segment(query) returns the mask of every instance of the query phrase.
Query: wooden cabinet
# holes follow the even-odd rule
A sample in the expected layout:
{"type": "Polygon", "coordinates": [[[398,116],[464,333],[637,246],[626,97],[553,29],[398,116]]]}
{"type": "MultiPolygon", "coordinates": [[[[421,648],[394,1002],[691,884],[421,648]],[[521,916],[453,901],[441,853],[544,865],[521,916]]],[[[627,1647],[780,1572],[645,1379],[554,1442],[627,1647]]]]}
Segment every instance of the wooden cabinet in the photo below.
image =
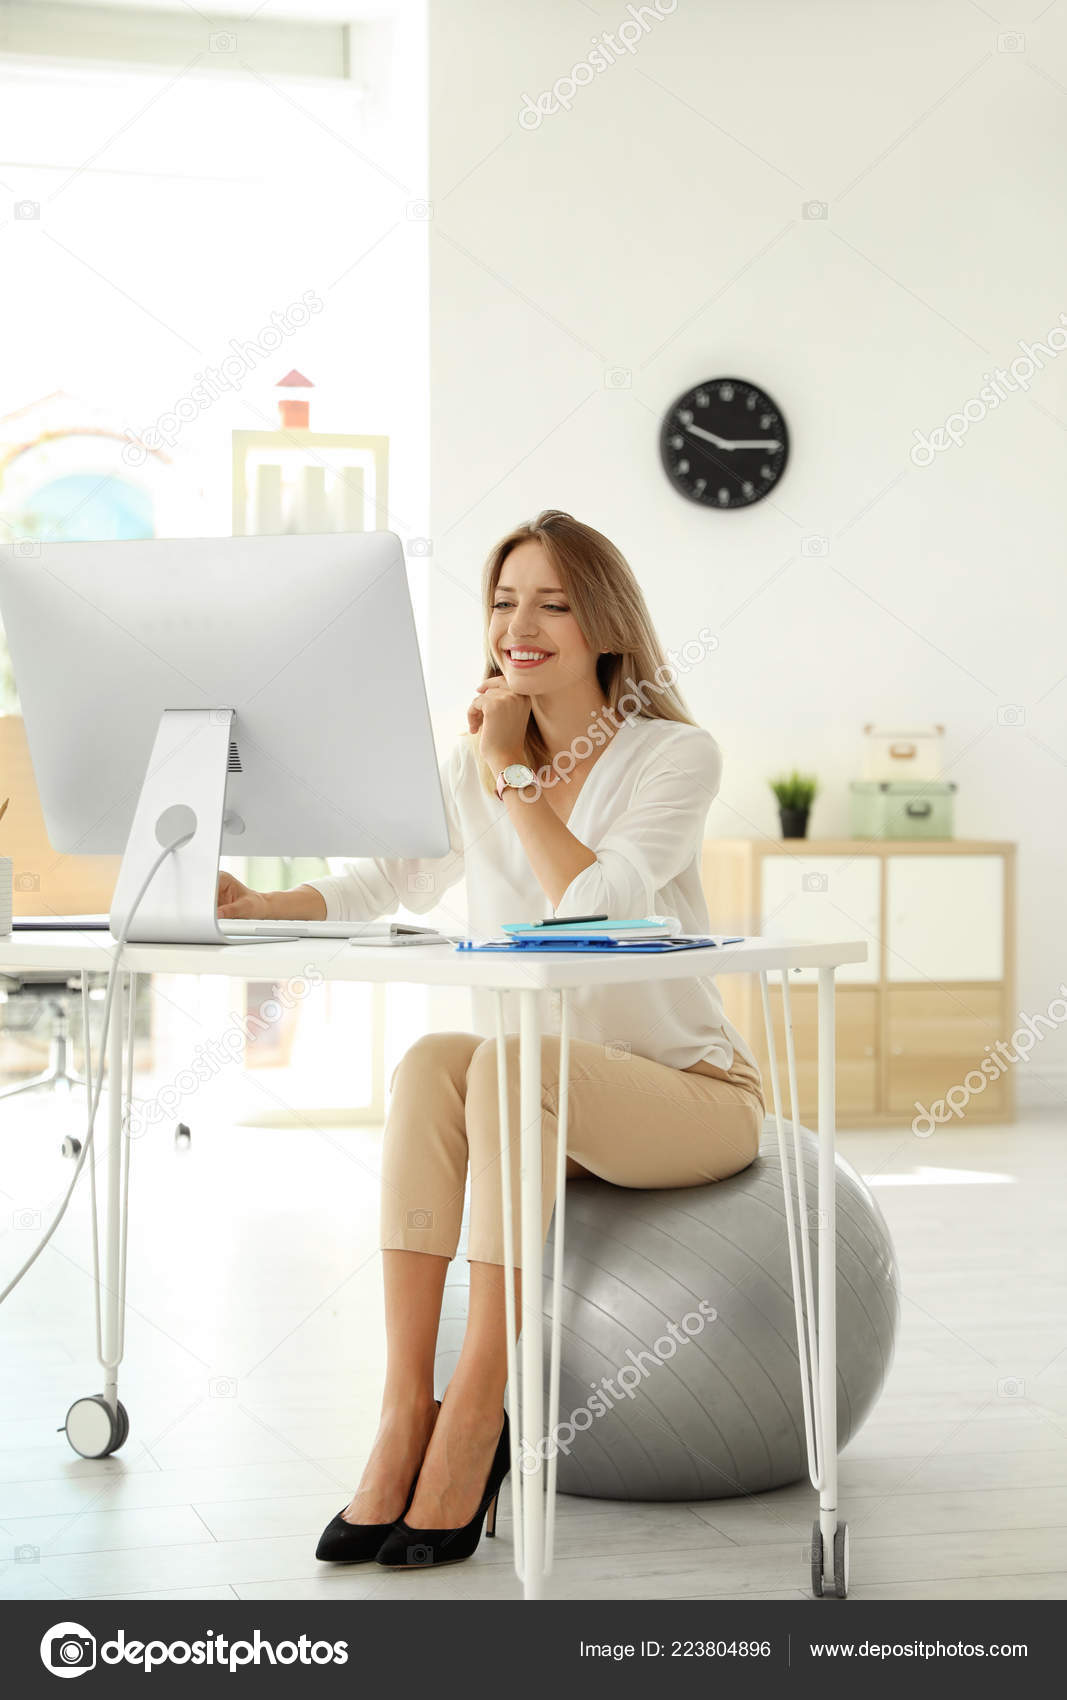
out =
{"type": "MultiPolygon", "coordinates": [[[[942,1122],[946,1130],[969,1121],[1011,1118],[1013,1105],[1011,1069],[980,1068],[1014,1028],[1014,845],[973,841],[715,840],[704,845],[703,878],[713,930],[783,939],[856,938],[868,944],[868,960],[837,972],[837,1112],[841,1125],[910,1120],[969,1078],[965,1113],[942,1122]]],[[[800,1111],[811,1126],[816,1114],[816,970],[803,969],[790,976],[800,1111]]],[[[752,1044],[765,1075],[768,1069],[758,979],[751,975],[724,975],[718,982],[728,1017],[752,1044]]],[[[788,1084],[780,992],[774,975],[771,990],[783,1108],[788,1115],[788,1084]]]]}
{"type": "MultiPolygon", "coordinates": [[[[878,943],[880,935],[881,882],[878,861],[873,858],[799,855],[762,858],[761,868],[761,934],[769,939],[802,938],[815,940],[841,937],[844,924],[847,935],[865,939],[871,946],[867,962],[843,965],[839,970],[840,984],[876,984],[879,978],[878,943]]],[[[806,968],[795,971],[792,984],[817,984],[817,969],[806,968]]]]}
{"type": "MultiPolygon", "coordinates": [[[[1001,988],[981,985],[923,986],[893,984],[886,990],[886,1110],[913,1117],[916,1101],[928,1107],[980,1067],[998,1040],[1007,1038],[1013,1023],[1005,1019],[1001,988]]],[[[968,1116],[978,1108],[978,1094],[973,1090],[984,1077],[980,1106],[986,1116],[1007,1113],[1009,1073],[1005,1072],[996,1081],[980,1074],[968,1091],[968,1116]]]]}
{"type": "Polygon", "coordinates": [[[894,982],[935,981],[1002,981],[1004,977],[1004,856],[975,853],[971,855],[886,855],[887,979],[894,982]]]}

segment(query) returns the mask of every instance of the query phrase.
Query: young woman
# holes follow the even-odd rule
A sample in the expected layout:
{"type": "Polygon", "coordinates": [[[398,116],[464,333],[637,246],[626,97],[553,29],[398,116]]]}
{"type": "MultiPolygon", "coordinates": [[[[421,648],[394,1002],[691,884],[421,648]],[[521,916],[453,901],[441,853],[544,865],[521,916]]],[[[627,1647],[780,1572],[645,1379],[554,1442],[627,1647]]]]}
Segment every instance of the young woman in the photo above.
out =
{"type": "MultiPolygon", "coordinates": [[[[485,568],[487,671],[468,709],[468,730],[441,769],[452,851],[438,860],[366,859],[288,892],[254,893],[224,873],[219,882],[219,917],[371,919],[405,908],[426,913],[461,877],[466,884],[470,933],[497,933],[501,923],[553,915],[678,916],[685,931],[706,932],[710,923],[699,876],[706,810],[719,789],[722,761],[716,741],[688,718],[632,571],[604,535],[553,509],[511,532],[493,549],[485,568]]],[[[505,1304],[496,1045],[473,1032],[429,1033],[413,1045],[396,1069],[384,1138],[381,1219],[388,1357],[379,1431],[358,1489],[319,1539],[319,1558],[419,1565],[470,1556],[507,1469],[505,1304]],[[441,1405],[434,1400],[434,1360],[445,1276],[459,1237],[469,1169],[470,1310],[461,1355],[441,1405]]],[[[567,1173],[636,1188],[694,1186],[730,1177],[755,1159],[765,1110],[759,1070],[743,1037],[727,1022],[712,978],[573,990],[567,1173]]],[[[542,1062],[545,1233],[550,1219],[555,1165],[559,1005],[546,1007],[542,1062]]],[[[517,1041],[508,1037],[514,1249],[520,1259],[517,1041]]],[[[496,1030],[489,993],[475,993],[475,1018],[484,1033],[496,1030]]],[[[515,1033],[515,1011],[507,1009],[504,1031],[515,1033]]]]}

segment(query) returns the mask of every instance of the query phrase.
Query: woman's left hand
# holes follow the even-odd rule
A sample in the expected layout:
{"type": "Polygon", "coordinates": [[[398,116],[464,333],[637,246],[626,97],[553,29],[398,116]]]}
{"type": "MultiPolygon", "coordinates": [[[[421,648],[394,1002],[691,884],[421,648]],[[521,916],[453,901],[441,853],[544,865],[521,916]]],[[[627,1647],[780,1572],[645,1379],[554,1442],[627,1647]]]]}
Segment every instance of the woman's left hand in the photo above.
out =
{"type": "Polygon", "coordinates": [[[468,709],[468,730],[474,735],[480,734],[479,746],[481,757],[494,772],[514,761],[522,760],[531,706],[529,697],[512,691],[501,676],[494,676],[477,685],[477,695],[468,709]]]}

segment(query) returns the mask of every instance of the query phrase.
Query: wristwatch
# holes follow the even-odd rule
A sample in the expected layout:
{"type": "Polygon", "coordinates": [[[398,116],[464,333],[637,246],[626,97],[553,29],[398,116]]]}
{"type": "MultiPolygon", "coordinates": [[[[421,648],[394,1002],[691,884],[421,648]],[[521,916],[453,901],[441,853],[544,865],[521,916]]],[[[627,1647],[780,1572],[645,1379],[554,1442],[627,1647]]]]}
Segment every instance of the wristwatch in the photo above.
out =
{"type": "Polygon", "coordinates": [[[502,801],[504,792],[508,787],[521,790],[528,786],[536,783],[536,776],[532,769],[521,763],[513,763],[504,767],[497,776],[496,791],[498,796],[502,801]]]}

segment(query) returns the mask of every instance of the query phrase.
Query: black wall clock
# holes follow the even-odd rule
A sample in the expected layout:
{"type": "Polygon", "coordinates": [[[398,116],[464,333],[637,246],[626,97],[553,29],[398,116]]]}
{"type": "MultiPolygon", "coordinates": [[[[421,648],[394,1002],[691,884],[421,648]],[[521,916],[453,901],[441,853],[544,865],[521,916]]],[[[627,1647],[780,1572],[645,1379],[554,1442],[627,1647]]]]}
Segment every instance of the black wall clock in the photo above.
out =
{"type": "Polygon", "coordinates": [[[665,413],[660,435],[660,450],[663,467],[673,487],[687,498],[713,508],[734,509],[752,505],[771,493],[785,471],[789,450],[788,432],[780,409],[764,390],[743,379],[719,377],[702,382],[680,396],[665,413]]]}

